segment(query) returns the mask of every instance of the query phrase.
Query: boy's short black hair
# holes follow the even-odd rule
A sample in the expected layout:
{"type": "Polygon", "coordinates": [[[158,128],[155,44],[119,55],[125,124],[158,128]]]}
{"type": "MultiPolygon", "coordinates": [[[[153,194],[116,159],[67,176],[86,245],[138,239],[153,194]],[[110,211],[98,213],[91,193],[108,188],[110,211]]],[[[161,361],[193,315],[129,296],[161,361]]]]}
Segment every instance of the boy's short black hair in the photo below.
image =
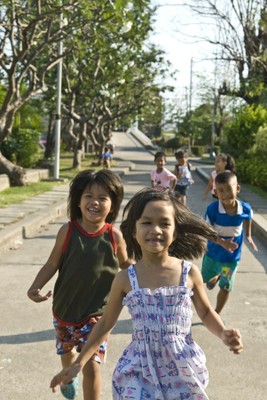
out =
{"type": "Polygon", "coordinates": [[[237,179],[236,175],[233,172],[229,171],[225,171],[220,173],[215,177],[215,184],[225,184],[230,182],[233,178],[237,179]]]}
{"type": "Polygon", "coordinates": [[[154,161],[156,161],[157,158],[163,157],[166,162],[166,154],[164,152],[160,151],[156,153],[154,157],[154,161]]]}

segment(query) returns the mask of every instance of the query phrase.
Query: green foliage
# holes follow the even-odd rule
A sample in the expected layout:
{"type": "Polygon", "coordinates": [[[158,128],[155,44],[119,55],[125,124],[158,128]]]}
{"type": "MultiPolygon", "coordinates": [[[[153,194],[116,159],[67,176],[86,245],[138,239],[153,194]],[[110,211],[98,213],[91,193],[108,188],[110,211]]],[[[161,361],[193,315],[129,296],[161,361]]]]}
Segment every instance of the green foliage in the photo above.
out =
{"type": "Polygon", "coordinates": [[[180,139],[179,137],[175,137],[170,139],[164,144],[164,148],[169,149],[178,149],[180,146],[180,139]]]}
{"type": "Polygon", "coordinates": [[[236,165],[238,174],[238,178],[241,183],[247,183],[258,187],[262,189],[267,190],[267,165],[260,156],[251,156],[244,159],[237,160],[236,165]]]}
{"type": "Polygon", "coordinates": [[[260,105],[256,106],[245,105],[238,110],[235,114],[234,118],[226,127],[227,144],[228,146],[227,152],[228,150],[234,158],[237,158],[244,154],[248,153],[250,148],[254,146],[256,138],[256,135],[260,127],[266,125],[267,117],[267,110],[260,105]]]}
{"type": "Polygon", "coordinates": [[[264,127],[260,127],[258,131],[255,136],[255,142],[251,149],[250,149],[248,153],[255,154],[259,156],[265,157],[266,160],[267,154],[267,126],[264,127]]]}
{"type": "Polygon", "coordinates": [[[196,156],[202,157],[204,153],[204,146],[192,146],[191,149],[192,153],[196,156]]]}
{"type": "Polygon", "coordinates": [[[15,130],[13,134],[6,138],[0,146],[1,151],[6,158],[16,164],[21,166],[25,168],[30,168],[34,166],[38,160],[39,156],[39,142],[41,135],[38,131],[30,129],[21,129],[19,130],[15,130]]]}
{"type": "Polygon", "coordinates": [[[214,152],[215,150],[216,155],[220,154],[221,152],[221,147],[216,145],[216,146],[213,147],[214,152]]]}

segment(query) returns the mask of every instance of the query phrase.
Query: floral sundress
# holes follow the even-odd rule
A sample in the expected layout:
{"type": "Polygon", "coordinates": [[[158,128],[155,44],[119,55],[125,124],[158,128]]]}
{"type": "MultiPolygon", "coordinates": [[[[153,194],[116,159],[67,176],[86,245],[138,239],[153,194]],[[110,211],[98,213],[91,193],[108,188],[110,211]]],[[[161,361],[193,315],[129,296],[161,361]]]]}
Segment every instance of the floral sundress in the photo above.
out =
{"type": "Polygon", "coordinates": [[[191,297],[193,293],[191,289],[186,286],[188,274],[191,267],[191,263],[184,261],[181,283],[179,286],[161,287],[153,291],[147,288],[139,288],[135,267],[130,265],[128,272],[132,289],[123,300],[123,305],[127,306],[133,322],[133,329],[132,340],[123,353],[117,364],[113,374],[112,387],[114,400],[141,400],[145,399],[158,400],[180,400],[184,399],[197,400],[208,399],[205,389],[208,383],[208,372],[206,368],[206,358],[202,350],[194,341],[191,334],[192,312],[192,304],[191,297]]]}

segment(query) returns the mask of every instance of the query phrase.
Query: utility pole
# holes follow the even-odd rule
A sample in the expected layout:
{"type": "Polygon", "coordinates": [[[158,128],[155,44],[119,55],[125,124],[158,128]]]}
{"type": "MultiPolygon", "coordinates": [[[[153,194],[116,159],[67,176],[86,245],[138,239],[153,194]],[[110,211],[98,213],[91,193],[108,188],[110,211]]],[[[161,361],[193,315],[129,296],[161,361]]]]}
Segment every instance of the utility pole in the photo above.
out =
{"type": "Polygon", "coordinates": [[[214,140],[216,132],[216,115],[217,103],[216,92],[217,74],[217,54],[215,58],[214,78],[213,99],[212,116],[211,139],[211,142],[210,157],[213,157],[214,155],[214,140]]]}
{"type": "MultiPolygon", "coordinates": [[[[54,173],[54,179],[59,179],[60,156],[61,126],[61,103],[62,81],[62,63],[63,43],[61,38],[58,43],[58,54],[59,60],[57,64],[57,89],[56,108],[55,131],[55,152],[54,173]]],[[[63,24],[63,15],[64,14],[60,13],[60,29],[63,24]]]]}
{"type": "Polygon", "coordinates": [[[190,63],[190,78],[189,95],[189,111],[191,114],[192,106],[192,98],[193,82],[193,58],[191,58],[190,63]]]}

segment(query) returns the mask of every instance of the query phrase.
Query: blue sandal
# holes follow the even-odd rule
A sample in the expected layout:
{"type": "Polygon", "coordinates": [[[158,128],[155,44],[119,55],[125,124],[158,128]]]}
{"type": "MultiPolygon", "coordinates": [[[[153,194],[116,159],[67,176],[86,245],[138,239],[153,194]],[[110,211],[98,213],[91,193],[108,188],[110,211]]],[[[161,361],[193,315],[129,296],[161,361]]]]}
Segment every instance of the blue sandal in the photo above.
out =
{"type": "Polygon", "coordinates": [[[77,396],[78,390],[78,377],[75,377],[72,382],[68,383],[69,384],[60,385],[60,389],[62,394],[66,399],[73,400],[77,396]]]}

